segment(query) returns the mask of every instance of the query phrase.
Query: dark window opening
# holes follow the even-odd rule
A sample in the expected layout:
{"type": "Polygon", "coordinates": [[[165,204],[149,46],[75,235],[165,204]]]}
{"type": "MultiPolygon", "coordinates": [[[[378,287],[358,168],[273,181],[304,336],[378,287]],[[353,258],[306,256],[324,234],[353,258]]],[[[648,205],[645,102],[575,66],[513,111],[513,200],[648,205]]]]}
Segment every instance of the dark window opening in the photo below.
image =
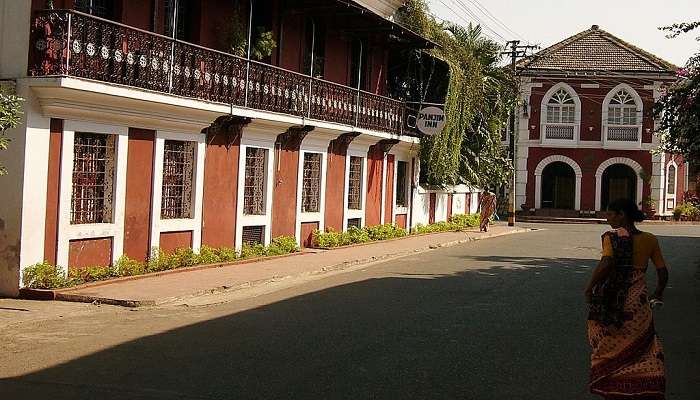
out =
{"type": "Polygon", "coordinates": [[[360,229],[361,227],[361,219],[359,218],[351,218],[353,219],[348,219],[347,224],[347,229],[349,229],[352,227],[354,227],[360,229]]]}
{"type": "Polygon", "coordinates": [[[265,226],[245,226],[242,230],[242,243],[248,245],[264,244],[265,236],[265,226]]]}
{"type": "Polygon", "coordinates": [[[320,212],[321,187],[321,153],[304,153],[303,176],[302,201],[302,212],[320,212]]]}
{"type": "Polygon", "coordinates": [[[324,77],[325,55],[325,48],[326,30],[324,25],[318,21],[307,18],[305,25],[305,42],[304,65],[304,73],[308,75],[312,74],[311,67],[312,49],[313,51],[313,77],[321,79],[324,77]]]}
{"type": "Polygon", "coordinates": [[[115,167],[114,148],[115,139],[114,135],[86,133],[75,133],[74,144],[74,153],[72,177],[71,224],[108,223],[112,221],[112,205],[115,167]]]}
{"type": "Polygon", "coordinates": [[[265,149],[249,147],[246,150],[245,174],[244,183],[244,214],[249,215],[265,215],[266,178],[265,176],[267,151],[265,149]]]}
{"type": "Polygon", "coordinates": [[[563,162],[554,162],[546,166],[542,174],[542,208],[565,209],[569,209],[573,210],[575,207],[575,187],[576,183],[575,172],[571,166],[563,162]]]}
{"type": "Polygon", "coordinates": [[[107,19],[113,19],[114,15],[114,0],[76,0],[74,5],[75,10],[99,17],[107,19]]]}
{"type": "Polygon", "coordinates": [[[408,207],[407,196],[407,177],[408,163],[404,161],[398,161],[397,165],[396,184],[396,206],[401,207],[408,207]]]}
{"type": "Polygon", "coordinates": [[[169,37],[173,37],[175,35],[176,38],[182,40],[190,40],[190,22],[192,10],[188,0],[165,0],[164,25],[164,34],[169,37]],[[172,23],[175,19],[175,24],[172,23]],[[177,11],[176,15],[173,14],[177,11]]]}
{"type": "Polygon", "coordinates": [[[348,209],[357,210],[362,209],[362,191],[363,169],[363,157],[350,156],[348,191],[348,209]]]}
{"type": "Polygon", "coordinates": [[[352,49],[350,71],[350,86],[357,89],[359,81],[359,89],[367,91],[369,90],[368,84],[369,80],[367,76],[369,72],[368,63],[368,54],[369,50],[366,40],[356,39],[352,41],[352,49]]]}
{"type": "Polygon", "coordinates": [[[161,218],[166,219],[171,219],[192,218],[192,200],[194,153],[195,147],[193,142],[166,140],[164,146],[162,188],[161,218]]]}

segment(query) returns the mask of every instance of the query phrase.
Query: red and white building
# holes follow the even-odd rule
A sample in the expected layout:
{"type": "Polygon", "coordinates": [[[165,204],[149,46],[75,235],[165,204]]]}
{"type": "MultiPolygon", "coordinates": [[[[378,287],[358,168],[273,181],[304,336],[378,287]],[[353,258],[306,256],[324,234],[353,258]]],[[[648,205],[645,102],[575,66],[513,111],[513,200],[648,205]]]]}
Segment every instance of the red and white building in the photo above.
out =
{"type": "Polygon", "coordinates": [[[553,45],[518,63],[523,104],[517,119],[517,204],[527,211],[540,215],[563,216],[592,216],[605,209],[612,200],[622,197],[633,199],[648,212],[654,211],[657,216],[669,216],[689,187],[687,166],[680,157],[653,153],[658,146],[653,108],[664,87],[676,79],[677,67],[594,26],[589,29],[553,45]]]}
{"type": "Polygon", "coordinates": [[[240,248],[243,243],[269,243],[273,237],[288,235],[307,246],[313,230],[394,223],[402,227],[444,219],[453,213],[475,210],[476,198],[468,187],[435,194],[417,186],[419,139],[406,125],[407,107],[403,102],[386,97],[390,49],[421,49],[434,44],[388,19],[403,1],[283,0],[54,0],[54,10],[45,10],[45,0],[0,0],[0,79],[25,99],[22,124],[7,133],[12,140],[10,150],[0,152],[0,160],[9,172],[0,179],[0,295],[17,295],[23,267],[44,261],[70,268],[111,264],[122,255],[144,261],[154,247],[168,252],[180,247],[221,246],[240,248]],[[226,32],[236,8],[243,11],[254,27],[270,31],[278,46],[261,62],[227,54],[226,32]]]}

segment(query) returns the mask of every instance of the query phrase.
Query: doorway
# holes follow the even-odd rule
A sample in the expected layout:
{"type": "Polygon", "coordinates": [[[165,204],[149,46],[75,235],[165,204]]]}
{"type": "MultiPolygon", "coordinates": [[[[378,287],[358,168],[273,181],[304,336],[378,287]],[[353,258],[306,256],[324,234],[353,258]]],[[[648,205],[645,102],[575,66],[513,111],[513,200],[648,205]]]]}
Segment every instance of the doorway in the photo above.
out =
{"type": "Polygon", "coordinates": [[[575,206],[576,178],[573,168],[569,165],[563,162],[554,162],[546,166],[542,174],[542,208],[563,209],[573,210],[575,206]]]}

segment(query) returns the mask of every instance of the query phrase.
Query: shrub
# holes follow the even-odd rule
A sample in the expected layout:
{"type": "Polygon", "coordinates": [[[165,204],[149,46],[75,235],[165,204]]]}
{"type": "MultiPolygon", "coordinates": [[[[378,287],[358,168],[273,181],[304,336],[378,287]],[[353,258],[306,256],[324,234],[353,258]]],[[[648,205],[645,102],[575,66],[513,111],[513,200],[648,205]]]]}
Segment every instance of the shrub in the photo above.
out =
{"type": "Polygon", "coordinates": [[[260,244],[255,244],[251,245],[247,244],[243,244],[241,249],[240,258],[247,259],[252,258],[261,257],[266,255],[266,249],[264,245],[260,244]]]}
{"type": "Polygon", "coordinates": [[[328,248],[337,247],[349,244],[349,235],[343,234],[345,233],[335,231],[333,228],[327,228],[325,233],[318,230],[315,230],[313,234],[313,239],[312,239],[314,246],[324,248],[328,248]]]}
{"type": "Polygon", "coordinates": [[[480,225],[480,216],[477,214],[457,214],[450,217],[450,222],[461,227],[476,227],[480,225]]]}
{"type": "Polygon", "coordinates": [[[217,250],[212,248],[205,245],[200,248],[200,252],[197,256],[196,264],[202,265],[213,264],[221,263],[221,259],[217,253],[217,250]]]}
{"type": "Polygon", "coordinates": [[[272,256],[288,254],[300,251],[295,238],[290,236],[281,236],[273,239],[270,245],[266,250],[265,254],[268,256],[272,256]]]}
{"type": "Polygon", "coordinates": [[[347,234],[347,239],[352,243],[363,243],[367,242],[371,240],[367,230],[353,226],[348,229],[347,234]]]}
{"type": "Polygon", "coordinates": [[[700,207],[696,206],[690,202],[682,202],[674,209],[673,214],[675,219],[679,219],[684,218],[682,219],[694,221],[700,220],[700,207]]]}
{"type": "Polygon", "coordinates": [[[235,249],[231,248],[224,247],[216,249],[214,251],[220,262],[231,262],[236,260],[239,256],[235,249]]]}
{"type": "Polygon", "coordinates": [[[108,266],[90,266],[92,267],[74,268],[69,268],[68,277],[69,281],[84,283],[99,281],[118,276],[114,267],[108,266]]]}
{"type": "Polygon", "coordinates": [[[123,277],[126,276],[140,275],[145,273],[147,269],[147,263],[141,262],[131,259],[127,255],[122,255],[117,261],[114,267],[116,277],[117,276],[123,277]]]}
{"type": "Polygon", "coordinates": [[[406,232],[405,230],[396,226],[392,224],[386,224],[382,225],[366,227],[365,229],[371,241],[385,240],[405,236],[406,232]]]}
{"type": "Polygon", "coordinates": [[[25,268],[23,271],[23,277],[22,281],[24,286],[35,289],[54,289],[64,287],[69,285],[64,269],[62,267],[51,265],[46,262],[41,262],[25,268]]]}

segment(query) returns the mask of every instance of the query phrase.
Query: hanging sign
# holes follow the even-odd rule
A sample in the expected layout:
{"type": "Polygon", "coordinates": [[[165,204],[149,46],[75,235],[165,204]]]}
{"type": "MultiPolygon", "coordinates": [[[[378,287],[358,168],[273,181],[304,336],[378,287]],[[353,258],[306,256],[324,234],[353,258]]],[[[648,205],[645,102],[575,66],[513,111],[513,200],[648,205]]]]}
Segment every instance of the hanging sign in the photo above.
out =
{"type": "Polygon", "coordinates": [[[446,123],[446,118],[444,112],[440,107],[430,106],[422,109],[419,113],[416,122],[416,126],[420,132],[426,135],[431,136],[438,134],[442,131],[446,123]]]}

